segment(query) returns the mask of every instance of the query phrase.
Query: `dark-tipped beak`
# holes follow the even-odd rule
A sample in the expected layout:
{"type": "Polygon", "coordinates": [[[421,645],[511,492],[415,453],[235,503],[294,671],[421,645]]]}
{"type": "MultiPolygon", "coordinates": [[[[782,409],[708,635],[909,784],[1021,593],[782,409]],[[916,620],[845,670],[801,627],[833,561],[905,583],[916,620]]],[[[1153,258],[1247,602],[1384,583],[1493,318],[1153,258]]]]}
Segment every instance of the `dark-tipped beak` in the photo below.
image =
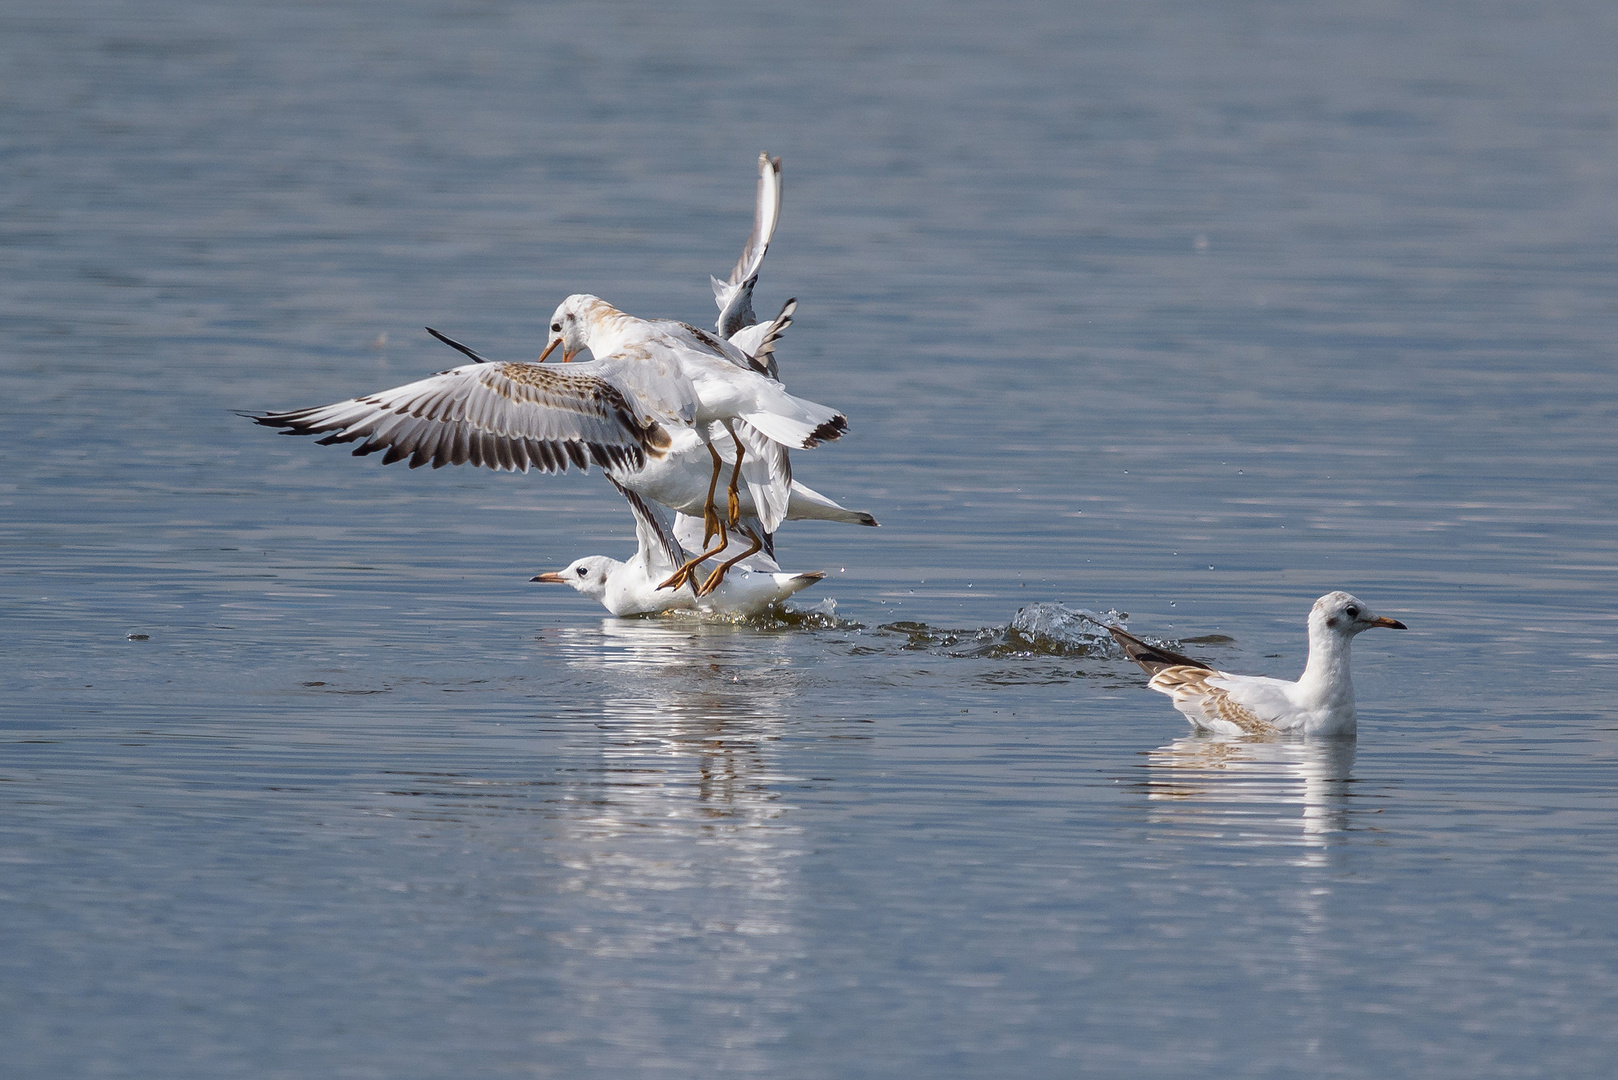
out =
{"type": "Polygon", "coordinates": [[[556,584],[566,583],[566,579],[561,574],[553,572],[545,572],[530,578],[531,582],[551,583],[556,584]]]}
{"type": "Polygon", "coordinates": [[[1403,630],[1408,628],[1405,624],[1397,620],[1385,617],[1377,617],[1371,621],[1371,626],[1403,630]]]}
{"type": "Polygon", "coordinates": [[[540,355],[537,362],[543,363],[548,355],[561,343],[561,337],[555,337],[548,342],[544,350],[540,355]]]}

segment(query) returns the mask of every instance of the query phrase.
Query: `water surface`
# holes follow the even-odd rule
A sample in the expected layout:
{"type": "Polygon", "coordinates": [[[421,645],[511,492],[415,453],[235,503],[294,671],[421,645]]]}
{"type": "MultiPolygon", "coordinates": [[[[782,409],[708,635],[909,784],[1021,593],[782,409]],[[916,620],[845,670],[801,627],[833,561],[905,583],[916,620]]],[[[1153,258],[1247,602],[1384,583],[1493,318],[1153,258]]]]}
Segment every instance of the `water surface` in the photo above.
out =
{"type": "Polygon", "coordinates": [[[0,898],[0,1045],[17,1076],[1549,1076],[1604,1075],[1615,1047],[1616,682],[1618,197],[1612,10],[1600,4],[1503,5],[918,5],[114,4],[79,1],[1,15],[0,414],[0,898]],[[633,545],[629,515],[601,479],[410,471],[272,434],[235,413],[322,403],[408,381],[458,359],[420,331],[429,324],[497,358],[531,358],[558,299],[587,289],[633,312],[711,321],[709,274],[728,270],[746,233],[757,151],[785,156],[786,209],[757,294],[760,310],[801,299],[780,362],[792,389],[849,411],[849,437],[793,459],[800,479],[883,522],[879,531],[806,523],[781,534],[783,564],[832,574],[798,603],[822,613],[756,626],[620,620],[529,575],[633,545]],[[1030,604],[1129,612],[1131,626],[1239,670],[1295,675],[1309,603],[1342,586],[1413,629],[1358,640],[1359,740],[1332,744],[1201,739],[1114,654],[1007,630],[1030,604]]]}

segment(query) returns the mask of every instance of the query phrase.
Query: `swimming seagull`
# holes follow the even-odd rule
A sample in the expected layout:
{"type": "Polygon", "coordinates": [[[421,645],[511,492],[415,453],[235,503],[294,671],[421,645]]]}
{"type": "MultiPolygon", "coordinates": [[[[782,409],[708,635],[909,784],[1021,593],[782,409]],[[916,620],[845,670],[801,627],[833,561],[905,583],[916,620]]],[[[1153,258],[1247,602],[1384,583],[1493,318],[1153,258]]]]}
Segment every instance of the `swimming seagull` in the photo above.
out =
{"type": "Polygon", "coordinates": [[[626,562],[599,555],[577,559],[561,571],[542,573],[530,579],[534,582],[564,584],[601,603],[615,616],[647,615],[679,610],[741,616],[758,614],[825,577],[821,572],[798,574],[782,573],[772,560],[754,555],[754,565],[738,565],[716,587],[699,595],[694,581],[688,580],[683,587],[671,589],[659,586],[687,557],[673,530],[655,504],[620,486],[635,515],[638,551],[626,562]]]}
{"type": "Polygon", "coordinates": [[[1351,640],[1372,627],[1407,629],[1401,621],[1374,615],[1362,602],[1347,592],[1333,591],[1317,600],[1308,616],[1309,654],[1305,670],[1296,682],[1265,677],[1229,674],[1193,659],[1146,642],[1112,625],[1107,627],[1128,657],[1152,675],[1148,686],[1171,697],[1175,708],[1199,729],[1228,734],[1253,734],[1290,732],[1321,736],[1351,735],[1357,729],[1349,665],[1351,640]]]}

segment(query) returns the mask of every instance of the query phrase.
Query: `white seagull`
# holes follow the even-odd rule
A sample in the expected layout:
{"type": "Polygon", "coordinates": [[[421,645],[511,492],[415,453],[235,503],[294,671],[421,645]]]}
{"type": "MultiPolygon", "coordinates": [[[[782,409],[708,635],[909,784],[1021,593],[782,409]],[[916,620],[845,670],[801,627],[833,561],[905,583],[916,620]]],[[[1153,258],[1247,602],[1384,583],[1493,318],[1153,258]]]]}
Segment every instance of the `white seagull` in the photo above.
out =
{"type": "MultiPolygon", "coordinates": [[[[762,152],[759,159],[753,227],[727,280],[710,278],[719,310],[715,332],[746,355],[753,369],[778,380],[775,346],[790,325],[798,301],[789,299],[770,323],[759,323],[752,307],[753,290],[779,218],[782,198],[781,159],[762,152]]],[[[703,551],[715,531],[706,514],[715,480],[709,447],[736,473],[736,441],[722,424],[710,425],[708,445],[682,445],[630,477],[616,475],[621,483],[677,511],[675,527],[680,541],[692,551],[703,551]],[[705,520],[700,541],[684,531],[691,515],[705,520]]],[[[750,444],[755,460],[741,471],[746,486],[737,488],[740,519],[758,518],[757,529],[744,526],[742,531],[755,543],[736,558],[741,560],[761,549],[773,557],[773,533],[782,520],[829,520],[875,527],[878,523],[870,514],[849,510],[792,479],[783,516],[780,505],[781,491],[767,468],[760,468],[759,457],[770,449],[754,436],[750,444]]],[[[733,428],[745,437],[753,434],[747,424],[739,422],[733,428]]],[[[722,579],[724,568],[719,568],[708,580],[722,579]]],[[[780,456],[788,471],[791,465],[783,449],[780,456]]]]}
{"type": "MultiPolygon", "coordinates": [[[[772,532],[784,520],[828,520],[876,526],[872,515],[849,510],[791,478],[785,450],[745,421],[699,423],[701,404],[696,387],[670,359],[633,347],[570,367],[491,361],[430,327],[428,332],[474,361],[416,382],[326,406],[251,416],[257,422],[293,434],[321,434],[320,444],[359,442],[355,456],[385,451],[384,464],[408,459],[411,468],[469,463],[498,470],[555,472],[597,464],[621,490],[630,489],[683,515],[701,516],[706,522],[703,547],[714,530],[713,492],[723,464],[732,465],[731,518],[754,545],[712,573],[701,589],[716,587],[726,571],[760,549],[773,554],[772,532]],[[748,483],[737,490],[738,472],[748,483]]],[[[727,284],[714,278],[720,330],[731,329],[735,342],[719,343],[708,333],[679,323],[649,324],[674,328],[677,342],[718,351],[725,361],[780,397],[829,415],[818,435],[835,438],[847,424],[839,413],[792,398],[763,372],[775,372],[774,346],[791,321],[796,302],[790,299],[771,323],[756,324],[751,305],[752,289],[780,212],[780,161],[762,154],[753,228],[727,284]]],[[[664,585],[677,587],[703,558],[727,553],[728,537],[720,545],[679,568],[664,585]]]]}
{"type": "MultiPolygon", "coordinates": [[[[657,481],[690,488],[693,477],[680,475],[700,468],[694,459],[704,452],[711,463],[703,499],[704,541],[717,534],[718,544],[689,560],[668,581],[674,587],[692,574],[699,563],[726,549],[729,542],[725,526],[714,506],[714,492],[725,463],[732,465],[727,500],[729,525],[738,528],[745,512],[756,516],[767,535],[788,518],[792,487],[789,447],[806,448],[842,435],[847,420],[834,410],[792,397],[779,385],[774,345],[791,321],[797,302],[789,299],[771,324],[757,324],[751,295],[779,218],[782,192],[780,159],[760,153],[753,226],[727,281],[711,278],[719,313],[715,335],[675,320],[639,320],[588,294],[573,294],[555,310],[541,362],[560,345],[564,364],[587,347],[596,358],[625,350],[645,350],[676,363],[691,378],[702,401],[715,414],[674,447],[657,481]],[[739,481],[744,478],[752,497],[750,510],[739,499],[739,481]],[[722,454],[716,443],[728,439],[735,456],[722,454]]],[[[637,484],[636,489],[687,514],[693,511],[637,484]]],[[[727,567],[721,563],[698,591],[710,589],[722,579],[727,567]]],[[[746,530],[757,552],[762,542],[754,530],[746,530]]]]}
{"type": "MultiPolygon", "coordinates": [[[[410,467],[471,464],[501,471],[561,471],[600,466],[619,489],[638,493],[684,515],[702,517],[713,491],[707,467],[693,467],[695,453],[735,461],[734,445],[724,428],[704,446],[692,424],[696,401],[688,383],[669,371],[648,379],[649,370],[621,355],[569,366],[491,362],[464,345],[428,327],[432,335],[475,361],[402,386],[324,406],[252,416],[256,423],[281,429],[283,434],[322,435],[321,445],[357,442],[355,457],[384,451],[384,465],[407,459],[410,467]]],[[[788,480],[783,519],[834,521],[876,526],[871,514],[849,510],[801,483],[788,480]]],[[[762,525],[752,484],[740,490],[737,527],[756,544],[717,569],[702,588],[716,586],[726,570],[758,550],[774,550],[769,529],[762,525]]],[[[703,557],[723,554],[723,543],[703,557]]]]}
{"type": "Polygon", "coordinates": [[[1310,612],[1308,623],[1310,648],[1305,671],[1297,681],[1226,673],[1190,658],[1150,644],[1112,625],[1107,627],[1128,656],[1152,676],[1148,686],[1171,697],[1174,707],[1196,728],[1226,734],[1298,733],[1317,736],[1345,736],[1354,734],[1357,724],[1350,673],[1350,648],[1353,637],[1373,627],[1407,629],[1402,622],[1373,614],[1362,602],[1347,592],[1334,591],[1318,599],[1310,612]]]}
{"type": "MultiPolygon", "coordinates": [[[[620,487],[636,518],[638,551],[626,562],[599,555],[577,559],[561,571],[542,573],[530,579],[535,582],[565,584],[599,602],[614,616],[650,615],[679,610],[692,610],[713,614],[743,616],[758,614],[825,577],[824,573],[783,574],[771,559],[749,553],[752,565],[738,565],[714,588],[699,595],[693,580],[673,589],[660,586],[686,559],[686,553],[656,505],[627,489],[620,487]]],[[[738,564],[747,555],[731,561],[738,564]]]]}
{"type": "MultiPolygon", "coordinates": [[[[687,378],[695,389],[699,406],[687,438],[672,447],[679,454],[704,445],[712,462],[703,509],[706,534],[718,534],[717,546],[693,557],[669,579],[674,586],[728,544],[725,518],[716,511],[713,495],[725,463],[712,441],[716,424],[729,434],[738,449],[727,489],[729,526],[740,525],[739,480],[745,475],[764,529],[773,532],[785,518],[792,480],[788,448],[809,448],[841,436],[847,430],[847,418],[835,409],[790,395],[779,382],[758,371],[746,354],[726,340],[692,326],[670,320],[645,320],[626,314],[591,294],[576,294],[564,300],[552,316],[550,336],[541,361],[560,345],[564,364],[587,347],[596,358],[629,358],[687,378]]],[[[723,576],[722,567],[702,587],[711,589],[723,576]]]]}

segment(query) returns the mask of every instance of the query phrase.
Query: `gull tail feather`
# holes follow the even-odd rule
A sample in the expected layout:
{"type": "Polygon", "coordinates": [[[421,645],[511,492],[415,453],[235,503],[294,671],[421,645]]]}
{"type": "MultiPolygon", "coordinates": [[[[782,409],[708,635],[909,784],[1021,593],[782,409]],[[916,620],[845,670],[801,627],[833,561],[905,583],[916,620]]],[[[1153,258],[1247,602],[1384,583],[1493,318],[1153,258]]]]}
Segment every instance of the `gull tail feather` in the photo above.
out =
{"type": "Polygon", "coordinates": [[[823,520],[872,527],[879,526],[877,520],[868,513],[850,510],[804,484],[794,480],[791,486],[790,499],[786,515],[786,520],[823,520]]]}
{"type": "Polygon", "coordinates": [[[777,587],[783,590],[782,595],[783,599],[796,593],[822,580],[827,576],[825,572],[817,571],[797,574],[779,573],[772,575],[777,587]]]}

